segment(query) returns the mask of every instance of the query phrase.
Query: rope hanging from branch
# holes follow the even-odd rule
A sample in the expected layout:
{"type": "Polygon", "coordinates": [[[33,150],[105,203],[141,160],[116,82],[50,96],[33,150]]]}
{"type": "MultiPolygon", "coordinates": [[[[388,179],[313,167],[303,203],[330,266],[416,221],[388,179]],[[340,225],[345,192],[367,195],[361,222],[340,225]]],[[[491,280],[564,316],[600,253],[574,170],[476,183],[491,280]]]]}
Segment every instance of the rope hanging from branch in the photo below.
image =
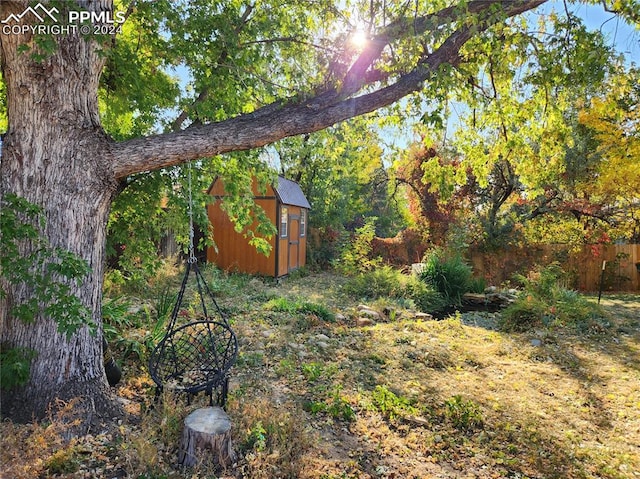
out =
{"type": "Polygon", "coordinates": [[[189,249],[185,273],[169,320],[166,334],[153,351],[149,363],[150,374],[156,385],[156,395],[166,388],[186,393],[191,396],[204,391],[210,398],[210,405],[214,405],[214,392],[216,397],[215,403],[223,408],[226,402],[230,369],[236,361],[238,352],[238,342],[227,317],[222,311],[199,268],[195,254],[191,166],[189,163],[188,172],[189,249]],[[194,301],[186,307],[185,298],[193,272],[195,286],[194,301]],[[178,325],[178,317],[186,317],[193,320],[182,325],[178,325]]]}

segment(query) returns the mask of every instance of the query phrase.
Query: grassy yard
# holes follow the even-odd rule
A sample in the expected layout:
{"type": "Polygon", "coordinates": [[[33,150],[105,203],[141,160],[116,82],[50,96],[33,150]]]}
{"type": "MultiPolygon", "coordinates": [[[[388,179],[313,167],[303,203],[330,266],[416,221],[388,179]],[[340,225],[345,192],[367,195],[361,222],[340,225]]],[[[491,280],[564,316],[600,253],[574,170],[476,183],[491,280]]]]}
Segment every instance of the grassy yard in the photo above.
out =
{"type": "MultiPolygon", "coordinates": [[[[225,311],[229,312],[240,343],[240,356],[233,370],[228,412],[233,421],[238,463],[227,471],[217,471],[205,462],[187,473],[173,468],[183,416],[206,401],[201,397],[188,406],[182,398],[166,394],[158,407],[150,408],[154,390],[145,366],[145,349],[133,347],[153,326],[121,320],[127,327],[114,347],[124,369],[124,380],[116,389],[130,415],[103,434],[64,443],[58,418],[41,425],[20,426],[2,423],[1,477],[208,478],[312,478],[319,479],[378,478],[640,478],[640,295],[606,296],[601,301],[609,316],[606,326],[570,330],[542,329],[527,333],[498,332],[495,315],[476,313],[435,321],[417,318],[404,304],[389,300],[367,304],[381,315],[371,325],[356,326],[359,302],[340,291],[345,278],[324,272],[289,279],[280,284],[207,270],[207,275],[225,311]],[[294,306],[306,302],[327,307],[336,317],[325,316],[294,306]]],[[[140,316],[153,308],[153,295],[147,292],[131,302],[135,306],[122,315],[140,316]]],[[[164,279],[177,289],[180,275],[164,279]]]]}

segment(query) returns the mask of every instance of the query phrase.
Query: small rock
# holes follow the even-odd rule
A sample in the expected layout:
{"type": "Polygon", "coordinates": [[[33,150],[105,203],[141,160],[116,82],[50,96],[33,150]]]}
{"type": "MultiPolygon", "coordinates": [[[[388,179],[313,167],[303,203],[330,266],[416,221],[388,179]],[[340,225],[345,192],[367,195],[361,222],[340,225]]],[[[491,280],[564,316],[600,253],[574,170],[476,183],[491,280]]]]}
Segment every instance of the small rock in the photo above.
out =
{"type": "Polygon", "coordinates": [[[425,267],[425,263],[413,263],[411,266],[411,270],[413,275],[419,275],[424,271],[425,267]]]}
{"type": "Polygon", "coordinates": [[[371,318],[377,320],[379,320],[381,316],[379,312],[369,309],[361,309],[363,310],[359,310],[359,314],[363,315],[363,316],[371,318]]]}
{"type": "Polygon", "coordinates": [[[329,344],[323,341],[318,341],[317,343],[316,341],[316,346],[322,349],[327,349],[329,346],[329,344]]]}
{"type": "Polygon", "coordinates": [[[330,338],[324,334],[319,334],[315,336],[315,339],[319,341],[328,341],[330,338]]]}
{"type": "Polygon", "coordinates": [[[541,347],[543,343],[542,340],[538,339],[532,339],[530,343],[531,343],[532,346],[537,347],[541,347]]]}
{"type": "Polygon", "coordinates": [[[336,316],[335,315],[337,321],[345,321],[347,319],[345,315],[340,313],[337,313],[336,316]]]}
{"type": "Polygon", "coordinates": [[[388,469],[386,466],[380,465],[378,466],[377,466],[375,470],[376,474],[380,476],[385,475],[388,473],[388,469]]]}
{"type": "Polygon", "coordinates": [[[369,317],[357,317],[355,321],[356,326],[361,327],[374,325],[374,321],[369,317]]]}
{"type": "Polygon", "coordinates": [[[414,313],[414,318],[416,319],[428,321],[429,320],[433,320],[433,316],[431,314],[420,312],[416,312],[418,313],[414,313]]]}

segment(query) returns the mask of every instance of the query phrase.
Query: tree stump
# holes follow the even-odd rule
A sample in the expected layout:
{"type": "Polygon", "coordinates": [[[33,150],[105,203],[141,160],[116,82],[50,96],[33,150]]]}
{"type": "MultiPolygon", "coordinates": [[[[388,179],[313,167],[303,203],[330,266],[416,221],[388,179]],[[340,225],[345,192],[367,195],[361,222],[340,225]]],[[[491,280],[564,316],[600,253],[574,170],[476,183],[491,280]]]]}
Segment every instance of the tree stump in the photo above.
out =
{"type": "Polygon", "coordinates": [[[210,449],[214,462],[223,467],[231,465],[235,460],[235,453],[232,448],[231,433],[231,420],[221,407],[206,407],[194,411],[186,417],[178,457],[179,464],[186,467],[193,467],[198,461],[197,450],[210,449]]]}

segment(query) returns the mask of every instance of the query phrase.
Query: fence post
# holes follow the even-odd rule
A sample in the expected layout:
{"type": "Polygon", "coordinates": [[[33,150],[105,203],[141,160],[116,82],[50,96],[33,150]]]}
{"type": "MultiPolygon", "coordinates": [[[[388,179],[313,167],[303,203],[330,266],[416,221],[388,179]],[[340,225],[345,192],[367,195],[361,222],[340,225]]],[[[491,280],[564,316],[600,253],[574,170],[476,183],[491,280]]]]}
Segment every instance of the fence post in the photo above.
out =
{"type": "Polygon", "coordinates": [[[603,260],[602,264],[602,268],[600,280],[599,291],[598,300],[598,304],[600,304],[601,297],[603,285],[604,276],[606,265],[607,260],[603,260]]]}

